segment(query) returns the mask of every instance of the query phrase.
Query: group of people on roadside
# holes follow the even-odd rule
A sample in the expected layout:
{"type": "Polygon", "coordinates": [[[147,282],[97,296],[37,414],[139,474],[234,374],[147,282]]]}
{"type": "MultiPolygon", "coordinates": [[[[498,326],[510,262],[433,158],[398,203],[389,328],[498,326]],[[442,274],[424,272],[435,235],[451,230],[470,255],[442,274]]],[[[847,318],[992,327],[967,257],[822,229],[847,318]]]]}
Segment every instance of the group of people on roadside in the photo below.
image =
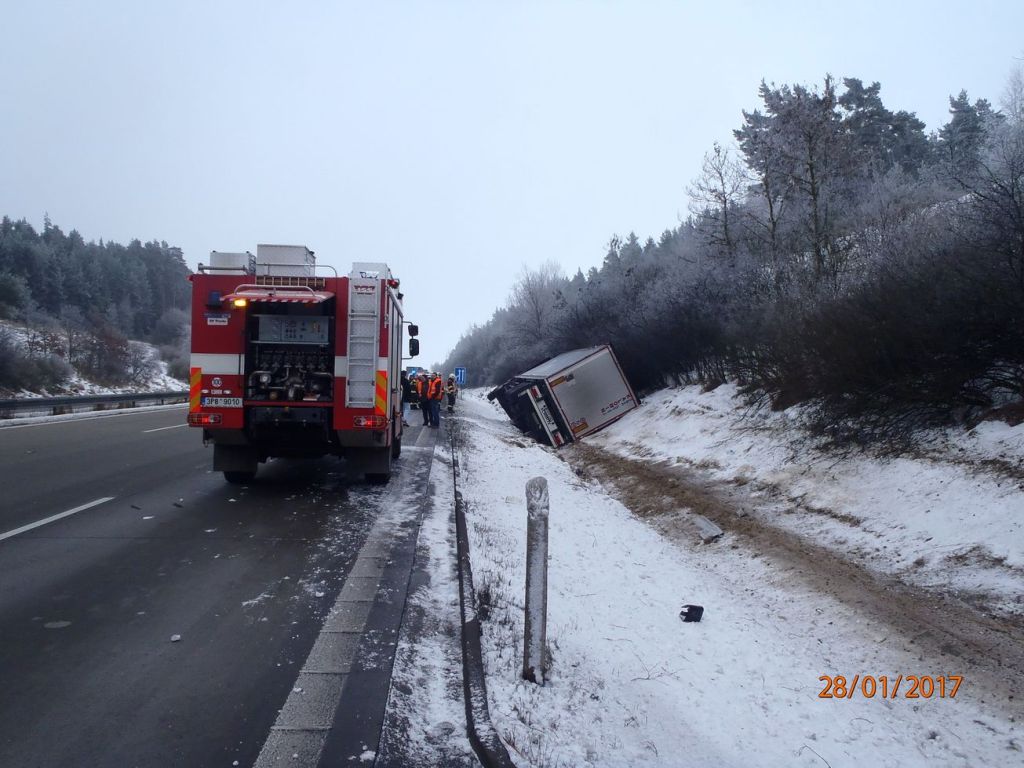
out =
{"type": "Polygon", "coordinates": [[[454,373],[449,375],[445,382],[437,372],[420,372],[411,378],[405,370],[401,374],[403,424],[408,427],[408,415],[412,405],[417,404],[423,415],[423,426],[439,427],[440,417],[440,407],[443,400],[447,397],[447,411],[453,414],[458,388],[454,373]]]}

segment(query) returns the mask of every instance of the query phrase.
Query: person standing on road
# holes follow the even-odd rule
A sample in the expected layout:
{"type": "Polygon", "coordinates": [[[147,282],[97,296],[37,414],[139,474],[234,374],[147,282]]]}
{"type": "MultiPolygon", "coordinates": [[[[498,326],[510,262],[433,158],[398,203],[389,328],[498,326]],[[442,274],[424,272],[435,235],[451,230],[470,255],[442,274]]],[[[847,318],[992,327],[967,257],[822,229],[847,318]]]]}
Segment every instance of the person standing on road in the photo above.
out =
{"type": "Polygon", "coordinates": [[[443,383],[438,373],[435,372],[431,374],[431,378],[428,383],[428,398],[430,406],[430,426],[434,428],[439,427],[440,417],[440,405],[444,395],[444,388],[443,383]]]}
{"type": "Polygon", "coordinates": [[[447,382],[445,386],[445,392],[447,396],[447,409],[448,413],[454,413],[454,409],[458,388],[454,373],[449,374],[447,382]]]}
{"type": "Polygon", "coordinates": [[[408,415],[413,396],[414,391],[407,371],[402,370],[400,375],[402,414],[402,420],[403,426],[409,426],[408,415]]]}
{"type": "Polygon", "coordinates": [[[419,405],[423,419],[423,426],[430,426],[430,409],[428,395],[428,385],[426,372],[424,372],[416,378],[416,388],[419,405]]]}

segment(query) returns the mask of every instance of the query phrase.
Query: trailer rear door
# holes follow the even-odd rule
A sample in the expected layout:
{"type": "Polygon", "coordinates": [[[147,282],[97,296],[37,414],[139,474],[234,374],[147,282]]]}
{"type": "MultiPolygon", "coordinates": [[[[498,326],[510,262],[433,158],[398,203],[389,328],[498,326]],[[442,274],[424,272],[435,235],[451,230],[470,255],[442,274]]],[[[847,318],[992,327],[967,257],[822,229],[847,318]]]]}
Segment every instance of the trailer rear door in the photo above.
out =
{"type": "Polygon", "coordinates": [[[610,349],[606,346],[598,348],[590,355],[548,378],[548,385],[573,434],[575,440],[598,430],[620,417],[637,406],[637,399],[610,349]]]}

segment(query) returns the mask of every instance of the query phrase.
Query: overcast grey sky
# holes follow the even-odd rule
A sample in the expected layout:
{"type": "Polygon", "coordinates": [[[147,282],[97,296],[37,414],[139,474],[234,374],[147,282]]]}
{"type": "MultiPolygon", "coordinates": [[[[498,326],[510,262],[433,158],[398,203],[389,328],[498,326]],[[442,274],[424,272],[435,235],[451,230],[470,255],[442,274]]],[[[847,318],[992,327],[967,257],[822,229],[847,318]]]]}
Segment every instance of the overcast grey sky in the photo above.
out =
{"type": "Polygon", "coordinates": [[[759,81],[820,83],[826,73],[880,81],[886,106],[916,112],[932,131],[947,120],[948,97],[962,88],[997,105],[1009,70],[1024,52],[1024,3],[1019,0],[807,2],[405,2],[377,3],[3,2],[0,53],[0,213],[41,226],[44,212],[66,230],[77,228],[86,239],[162,239],[181,247],[193,267],[213,250],[254,250],[258,242],[306,244],[342,272],[355,260],[387,261],[403,283],[408,318],[420,322],[424,364],[442,360],[470,324],[483,323],[506,298],[521,267],[555,259],[568,274],[600,264],[611,234],[657,237],[687,214],[686,189],[713,141],[729,142],[743,110],[755,108],[759,81]]]}

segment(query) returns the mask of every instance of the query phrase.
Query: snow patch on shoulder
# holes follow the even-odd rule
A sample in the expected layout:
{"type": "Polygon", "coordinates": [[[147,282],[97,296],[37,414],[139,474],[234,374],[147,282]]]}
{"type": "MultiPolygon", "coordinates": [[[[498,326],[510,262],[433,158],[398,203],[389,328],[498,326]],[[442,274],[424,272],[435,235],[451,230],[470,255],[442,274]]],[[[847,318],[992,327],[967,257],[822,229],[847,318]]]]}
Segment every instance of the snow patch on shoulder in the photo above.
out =
{"type": "Polygon", "coordinates": [[[694,386],[656,392],[627,420],[614,424],[587,442],[624,457],[683,464],[708,471],[709,476],[726,483],[749,484],[778,503],[771,522],[849,554],[873,568],[922,586],[948,585],[968,596],[985,596],[994,609],[1024,614],[1024,516],[1024,427],[988,422],[967,433],[953,429],[928,436],[919,456],[884,459],[860,452],[840,458],[796,440],[798,409],[779,413],[747,408],[730,384],[707,393],[694,386]]]}
{"type": "MultiPolygon", "coordinates": [[[[461,458],[491,711],[495,726],[519,766],[637,766],[714,765],[718,766],[923,765],[1000,765],[1020,741],[1019,727],[972,696],[920,706],[858,697],[838,703],[820,700],[821,675],[926,673],[912,646],[888,641],[885,628],[828,596],[805,591],[762,560],[722,546],[686,548],[666,539],[590,482],[575,475],[554,450],[525,441],[483,397],[470,393],[461,403],[466,443],[461,458]],[[546,686],[521,681],[526,526],[525,483],[533,476],[547,477],[551,498],[548,637],[553,666],[546,686]],[[679,615],[683,603],[705,606],[701,623],[683,623],[679,615]]],[[[749,465],[748,472],[799,473],[782,462],[784,448],[730,427],[736,405],[725,392],[677,399],[670,392],[650,399],[645,407],[600,436],[609,447],[627,439],[664,458],[679,455],[721,462],[722,468],[749,465]],[[687,418],[665,419],[672,407],[686,412],[687,418]]]]}

